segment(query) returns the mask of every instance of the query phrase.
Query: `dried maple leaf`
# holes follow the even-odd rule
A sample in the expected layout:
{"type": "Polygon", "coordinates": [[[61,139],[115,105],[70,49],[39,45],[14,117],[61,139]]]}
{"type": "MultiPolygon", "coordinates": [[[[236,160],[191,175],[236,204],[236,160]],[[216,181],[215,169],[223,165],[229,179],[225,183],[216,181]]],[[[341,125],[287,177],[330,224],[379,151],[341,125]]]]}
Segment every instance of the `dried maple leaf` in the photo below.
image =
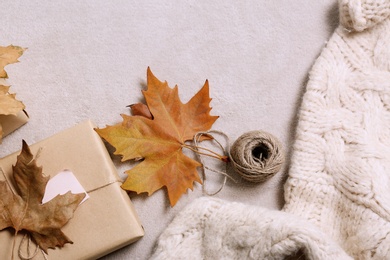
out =
{"type": "Polygon", "coordinates": [[[0,78],[7,78],[8,76],[4,68],[6,65],[18,62],[18,58],[22,55],[25,49],[22,48],[18,46],[9,45],[11,46],[4,47],[0,46],[0,78]]]}
{"type": "Polygon", "coordinates": [[[47,253],[48,248],[63,247],[65,243],[73,243],[60,229],[73,217],[74,211],[85,196],[85,194],[73,194],[69,192],[63,195],[58,195],[53,199],[46,203],[42,204],[42,200],[49,177],[42,174],[42,167],[38,167],[34,158],[27,144],[24,140],[21,154],[17,156],[17,163],[13,167],[13,177],[15,181],[15,186],[17,190],[17,195],[12,191],[6,181],[0,181],[0,230],[7,228],[13,228],[15,231],[15,237],[18,232],[23,230],[29,233],[33,241],[43,250],[47,253]]]}
{"type": "Polygon", "coordinates": [[[12,114],[15,115],[20,111],[22,111],[25,107],[23,103],[22,102],[15,99],[15,94],[11,94],[8,92],[10,87],[6,86],[0,85],[0,114],[3,115],[8,115],[12,114]]]}
{"type": "MultiPolygon", "coordinates": [[[[5,78],[9,78],[4,68],[6,65],[18,62],[18,58],[23,54],[24,50],[23,48],[16,46],[11,45],[7,47],[0,47],[0,79],[3,79],[0,83],[0,115],[8,115],[12,114],[15,115],[19,112],[25,109],[24,104],[20,101],[16,100],[15,94],[9,94],[9,86],[6,86],[2,83],[5,83],[5,78]]],[[[2,127],[0,123],[0,142],[3,135],[2,127]]]]}
{"type": "Polygon", "coordinates": [[[159,81],[148,68],[147,73],[147,90],[143,92],[148,107],[153,119],[147,118],[144,114],[132,116],[122,115],[123,123],[101,129],[96,129],[97,133],[116,149],[115,154],[122,155],[122,161],[143,158],[142,162],[126,172],[128,177],[121,188],[139,193],[146,192],[150,195],[162,187],[166,187],[171,205],[173,207],[181,196],[188,188],[192,189],[195,181],[202,183],[196,168],[202,165],[182,153],[182,148],[187,146],[185,142],[192,139],[197,132],[209,130],[218,117],[210,115],[210,101],[208,80],[198,93],[190,99],[188,103],[184,104],[180,101],[177,85],[172,90],[166,82],[159,81]]]}

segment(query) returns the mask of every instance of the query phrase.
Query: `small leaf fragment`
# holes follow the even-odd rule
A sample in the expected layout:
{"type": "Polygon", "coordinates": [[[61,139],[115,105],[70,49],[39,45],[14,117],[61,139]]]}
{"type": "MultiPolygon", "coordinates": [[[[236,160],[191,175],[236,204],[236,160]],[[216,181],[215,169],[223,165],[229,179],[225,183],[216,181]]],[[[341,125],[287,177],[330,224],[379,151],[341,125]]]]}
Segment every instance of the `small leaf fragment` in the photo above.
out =
{"type": "Polygon", "coordinates": [[[133,116],[141,116],[145,117],[149,119],[153,119],[153,117],[147,105],[146,105],[142,103],[138,103],[130,105],[131,112],[133,116]]]}
{"type": "Polygon", "coordinates": [[[25,49],[18,46],[8,45],[10,46],[4,47],[0,46],[0,78],[8,78],[8,76],[4,68],[6,65],[18,62],[18,58],[22,55],[25,49]]]}
{"type": "MultiPolygon", "coordinates": [[[[5,86],[6,80],[5,80],[8,76],[4,68],[6,65],[18,62],[18,58],[22,55],[25,49],[17,46],[9,45],[11,46],[4,47],[0,46],[0,115],[15,115],[19,112],[25,109],[24,104],[20,101],[16,100],[15,94],[9,94],[9,86],[5,86]]],[[[2,128],[0,124],[0,144],[3,136],[2,128]]]]}
{"type": "Polygon", "coordinates": [[[25,109],[25,105],[20,101],[16,100],[15,95],[16,94],[10,94],[8,91],[10,87],[6,86],[0,85],[0,114],[4,115],[8,115],[12,114],[15,115],[24,109],[25,109]]]}

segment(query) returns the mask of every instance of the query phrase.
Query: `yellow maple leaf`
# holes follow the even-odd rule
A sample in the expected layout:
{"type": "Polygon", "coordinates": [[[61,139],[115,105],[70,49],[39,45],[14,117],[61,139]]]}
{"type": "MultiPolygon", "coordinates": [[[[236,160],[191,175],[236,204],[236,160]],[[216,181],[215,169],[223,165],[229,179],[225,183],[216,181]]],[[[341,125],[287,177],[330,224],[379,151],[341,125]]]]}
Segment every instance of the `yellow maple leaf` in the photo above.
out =
{"type": "Polygon", "coordinates": [[[177,85],[172,90],[166,82],[159,81],[148,68],[147,73],[147,91],[142,91],[151,114],[152,118],[140,115],[131,116],[123,115],[123,123],[101,129],[96,129],[97,133],[116,149],[115,154],[122,155],[122,161],[143,158],[142,162],[126,172],[128,176],[122,188],[139,193],[146,192],[150,195],[162,187],[166,187],[171,205],[173,207],[181,196],[188,188],[192,189],[194,181],[202,183],[196,168],[202,165],[198,162],[183,154],[182,149],[186,146],[185,142],[192,139],[197,132],[209,130],[218,117],[210,115],[210,101],[208,80],[199,92],[192,97],[188,103],[183,104],[179,98],[177,85]]]}
{"type": "MultiPolygon", "coordinates": [[[[19,112],[25,109],[25,105],[20,101],[16,100],[15,94],[9,94],[9,86],[3,85],[6,83],[4,78],[9,78],[4,68],[6,65],[18,62],[18,58],[23,54],[24,50],[23,48],[17,46],[9,45],[11,46],[4,47],[0,46],[0,106],[0,115],[8,115],[12,114],[15,115],[19,112]]],[[[2,127],[0,123],[0,143],[3,135],[2,127]]]]}
{"type": "Polygon", "coordinates": [[[22,55],[25,49],[18,46],[17,46],[9,45],[11,46],[4,47],[0,46],[0,78],[8,78],[8,76],[4,68],[6,65],[18,62],[18,58],[22,55]]]}

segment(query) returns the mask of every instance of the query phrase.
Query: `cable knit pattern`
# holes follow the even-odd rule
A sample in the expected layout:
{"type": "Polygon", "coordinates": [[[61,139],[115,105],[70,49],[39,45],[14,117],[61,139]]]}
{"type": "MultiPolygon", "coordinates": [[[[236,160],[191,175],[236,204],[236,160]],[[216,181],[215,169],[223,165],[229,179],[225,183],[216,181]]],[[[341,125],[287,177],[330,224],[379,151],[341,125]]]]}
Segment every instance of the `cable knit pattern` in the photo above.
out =
{"type": "Polygon", "coordinates": [[[308,259],[348,259],[347,254],[355,259],[390,259],[390,31],[390,0],[340,0],[340,25],[332,36],[310,72],[308,85],[302,102],[288,177],[284,188],[286,203],[281,213],[245,205],[204,198],[196,201],[177,217],[160,238],[154,257],[158,259],[183,259],[189,257],[196,259],[279,259],[297,252],[300,247],[308,259]]]}
{"type": "Polygon", "coordinates": [[[339,3],[340,23],[348,30],[354,30],[359,32],[372,27],[377,24],[388,18],[390,14],[390,0],[340,0],[339,3]]]}
{"type": "Polygon", "coordinates": [[[390,91],[390,18],[374,27],[359,33],[349,33],[341,28],[337,29],[311,71],[310,78],[301,108],[289,177],[285,187],[286,211],[309,220],[320,227],[323,231],[330,235],[352,256],[357,259],[383,259],[390,257],[390,91]]]}
{"type": "Polygon", "coordinates": [[[201,198],[189,205],[178,215],[160,238],[159,246],[152,259],[273,259],[283,259],[296,253],[301,249],[309,259],[351,259],[340,247],[314,226],[290,214],[246,205],[239,203],[228,203],[219,199],[201,198]]]}

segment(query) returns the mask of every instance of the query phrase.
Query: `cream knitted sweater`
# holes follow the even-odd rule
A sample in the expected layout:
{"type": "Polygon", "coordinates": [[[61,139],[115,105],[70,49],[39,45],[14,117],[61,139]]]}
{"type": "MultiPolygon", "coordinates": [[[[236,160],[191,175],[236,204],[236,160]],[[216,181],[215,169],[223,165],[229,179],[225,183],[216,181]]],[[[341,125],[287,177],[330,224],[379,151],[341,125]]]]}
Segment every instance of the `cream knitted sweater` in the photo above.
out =
{"type": "Polygon", "coordinates": [[[339,0],[340,25],[334,33],[310,72],[310,77],[300,110],[299,119],[288,179],[285,185],[285,206],[281,212],[209,198],[198,199],[181,212],[160,237],[153,259],[282,259],[300,252],[310,259],[390,259],[390,17],[390,0],[339,0]]]}

